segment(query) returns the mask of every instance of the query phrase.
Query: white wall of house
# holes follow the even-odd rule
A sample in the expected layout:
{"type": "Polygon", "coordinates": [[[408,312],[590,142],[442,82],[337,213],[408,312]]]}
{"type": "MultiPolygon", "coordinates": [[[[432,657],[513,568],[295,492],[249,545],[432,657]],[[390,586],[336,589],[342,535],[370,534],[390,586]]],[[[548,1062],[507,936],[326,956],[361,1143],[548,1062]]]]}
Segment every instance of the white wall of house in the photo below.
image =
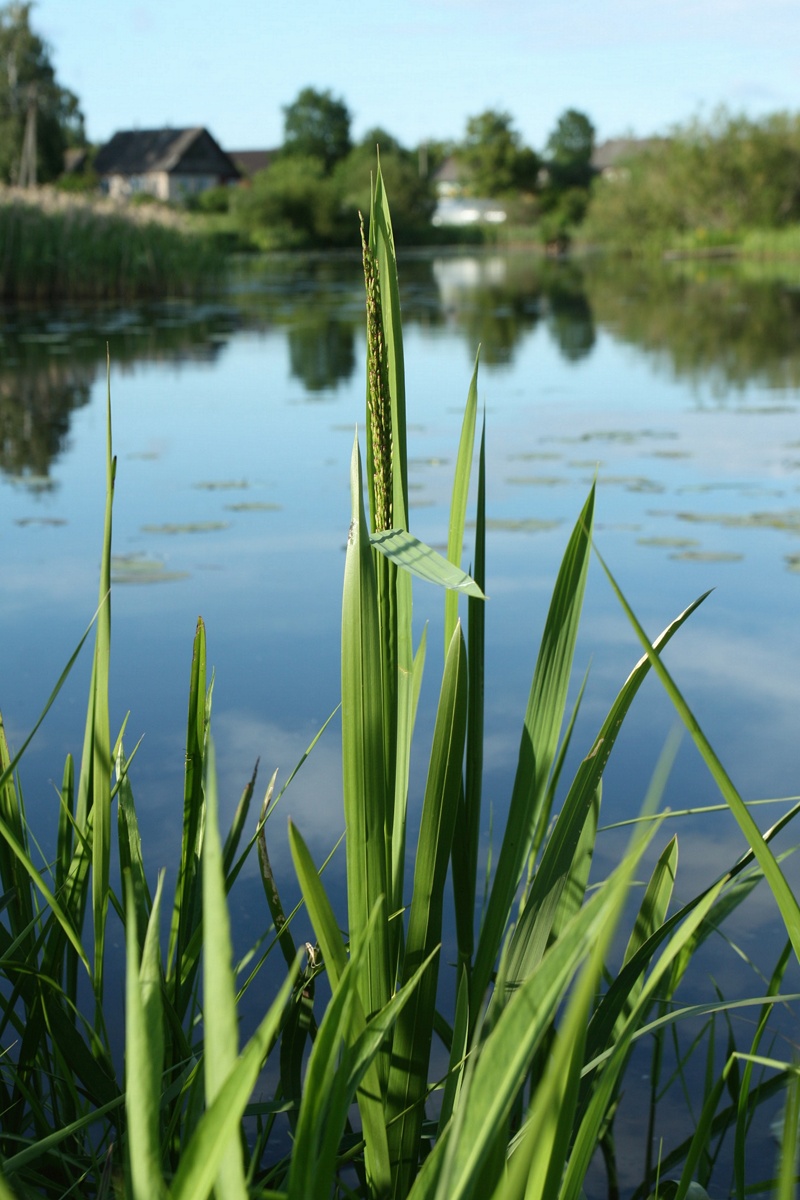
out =
{"type": "Polygon", "coordinates": [[[108,195],[115,199],[123,200],[139,194],[149,194],[162,201],[177,201],[204,191],[218,183],[218,176],[210,175],[191,174],[179,175],[160,171],[131,176],[115,175],[110,176],[106,179],[108,195]]]}

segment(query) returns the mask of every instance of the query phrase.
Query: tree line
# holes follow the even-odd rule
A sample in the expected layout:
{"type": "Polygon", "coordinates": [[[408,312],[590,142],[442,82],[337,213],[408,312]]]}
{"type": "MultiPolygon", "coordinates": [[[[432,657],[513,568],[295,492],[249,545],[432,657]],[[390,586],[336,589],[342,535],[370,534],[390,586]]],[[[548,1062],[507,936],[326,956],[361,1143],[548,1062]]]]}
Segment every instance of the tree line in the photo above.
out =
{"type": "MultiPolygon", "coordinates": [[[[437,205],[436,173],[448,159],[454,161],[461,195],[502,202],[511,225],[528,227],[547,245],[562,248],[578,233],[583,242],[632,248],[707,245],[735,240],[745,230],[780,230],[800,222],[800,114],[780,113],[756,120],[719,110],[709,120],[696,119],[673,129],[669,136],[631,143],[628,155],[601,176],[593,165],[596,132],[588,115],[572,108],[561,114],[540,152],[525,144],[508,111],[488,110],[468,118],[461,140],[430,140],[409,149],[387,130],[376,126],[354,141],[351,114],[343,97],[307,86],[284,109],[283,141],[267,167],[237,188],[212,189],[195,202],[200,209],[229,211],[229,224],[260,244],[290,248],[351,245],[358,212],[368,213],[370,181],[377,146],[399,238],[422,242],[442,239],[430,223],[437,205]]],[[[30,26],[30,0],[17,0],[0,7],[0,182],[82,183],[62,174],[67,150],[86,146],[85,122],[78,97],[56,79],[49,47],[30,26]]],[[[96,183],[90,172],[81,180],[85,186],[96,183]]]]}

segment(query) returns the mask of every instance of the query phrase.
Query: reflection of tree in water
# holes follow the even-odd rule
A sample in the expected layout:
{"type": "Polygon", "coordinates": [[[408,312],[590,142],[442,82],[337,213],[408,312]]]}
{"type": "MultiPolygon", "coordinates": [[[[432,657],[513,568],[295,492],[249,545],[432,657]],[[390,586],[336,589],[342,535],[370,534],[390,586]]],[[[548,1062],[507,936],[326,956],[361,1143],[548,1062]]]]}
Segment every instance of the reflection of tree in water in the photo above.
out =
{"type": "Polygon", "coordinates": [[[584,288],[583,275],[571,264],[555,264],[556,271],[548,281],[547,295],[548,309],[547,326],[564,358],[570,362],[577,362],[590,354],[596,342],[595,324],[592,309],[584,288]]]}
{"type": "Polygon", "coordinates": [[[67,441],[72,411],[88,403],[94,370],[85,366],[51,363],[36,371],[0,372],[0,470],[13,477],[33,482],[38,486],[52,486],[49,475],[52,462],[63,450],[67,441]]]}
{"type": "Polygon", "coordinates": [[[596,263],[587,274],[587,287],[598,321],[624,340],[655,356],[677,377],[708,385],[720,396],[755,382],[770,388],[787,389],[800,387],[800,290],[775,277],[755,271],[744,264],[669,263],[651,266],[605,262],[596,263]]]}
{"type": "Polygon", "coordinates": [[[334,388],[351,377],[355,369],[354,328],[352,323],[346,323],[324,315],[290,326],[288,330],[288,338],[291,374],[300,380],[309,392],[316,393],[334,388]]]}
{"type": "Polygon", "coordinates": [[[482,345],[482,362],[488,365],[510,363],[521,340],[532,332],[540,320],[546,316],[546,327],[564,356],[573,362],[590,353],[596,339],[591,308],[584,290],[581,272],[574,264],[554,263],[529,254],[483,256],[441,259],[434,264],[434,274],[440,290],[442,307],[446,315],[462,327],[471,346],[482,345]]]}
{"type": "Polygon", "coordinates": [[[143,310],[64,310],[58,313],[9,313],[5,315],[3,340],[0,346],[0,471],[38,488],[51,486],[50,473],[54,462],[67,446],[72,411],[88,403],[95,379],[105,375],[107,345],[114,369],[128,370],[140,361],[208,361],[214,359],[240,319],[234,309],[163,305],[143,310]]]}

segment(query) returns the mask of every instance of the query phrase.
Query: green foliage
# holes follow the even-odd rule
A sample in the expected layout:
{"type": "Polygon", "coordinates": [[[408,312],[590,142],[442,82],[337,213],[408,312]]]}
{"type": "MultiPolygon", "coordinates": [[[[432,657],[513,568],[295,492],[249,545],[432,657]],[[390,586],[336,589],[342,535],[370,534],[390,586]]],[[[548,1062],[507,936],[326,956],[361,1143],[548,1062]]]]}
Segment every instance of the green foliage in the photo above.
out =
{"type": "Polygon", "coordinates": [[[63,170],[66,147],[85,144],[83,117],[77,96],[57,82],[48,46],[30,27],[31,2],[6,4],[0,12],[0,180],[10,184],[18,181],[24,132],[29,109],[36,108],[37,181],[47,182],[57,178],[63,170]]]}
{"type": "Polygon", "coordinates": [[[618,165],[611,176],[594,184],[592,204],[584,233],[587,239],[636,249],[643,244],[657,250],[687,236],[700,249],[726,240],[735,242],[749,229],[783,229],[800,220],[800,116],[781,112],[758,120],[732,115],[722,108],[707,121],[696,120],[676,129],[670,138],[651,142],[646,149],[618,165]]]}
{"type": "Polygon", "coordinates": [[[381,174],[392,197],[393,224],[398,234],[409,240],[430,226],[430,221],[436,206],[436,198],[430,181],[420,175],[418,155],[403,148],[396,138],[379,128],[369,132],[336,167],[334,177],[343,211],[347,214],[348,239],[359,212],[367,214],[370,207],[370,192],[369,179],[374,170],[376,148],[379,152],[381,174]]]}
{"type": "Polygon", "coordinates": [[[428,230],[436,202],[430,182],[420,177],[417,156],[403,148],[393,136],[377,128],[369,133],[328,171],[321,155],[301,155],[295,152],[278,158],[269,168],[255,175],[250,186],[236,191],[232,203],[235,218],[241,226],[266,246],[285,249],[351,245],[361,211],[366,216],[370,207],[370,176],[374,168],[376,146],[380,151],[381,170],[396,200],[393,206],[398,227],[408,239],[412,239],[428,230]]]}
{"type": "Polygon", "coordinates": [[[468,119],[464,141],[457,149],[457,155],[467,174],[470,194],[480,197],[502,197],[518,191],[531,191],[535,189],[540,160],[532,150],[522,144],[520,136],[513,126],[513,119],[509,113],[492,110],[488,110],[468,119]]]}
{"type": "Polygon", "coordinates": [[[292,103],[284,107],[284,140],[282,154],[317,159],[321,162],[325,173],[329,173],[338,161],[346,156],[351,147],[350,132],[351,116],[343,99],[334,97],[329,90],[320,91],[306,86],[292,103]]]}
{"type": "Polygon", "coordinates": [[[315,245],[337,243],[341,235],[338,198],[334,181],[327,175],[322,160],[316,157],[294,154],[278,159],[267,169],[256,173],[249,188],[238,189],[234,199],[234,213],[245,229],[252,233],[263,231],[270,243],[285,248],[304,248],[315,245]]]}
{"type": "Polygon", "coordinates": [[[595,141],[595,128],[587,115],[575,109],[568,109],[560,116],[554,129],[549,136],[545,152],[548,157],[548,167],[551,177],[551,185],[560,191],[571,187],[587,188],[592,176],[591,160],[595,141]]]}

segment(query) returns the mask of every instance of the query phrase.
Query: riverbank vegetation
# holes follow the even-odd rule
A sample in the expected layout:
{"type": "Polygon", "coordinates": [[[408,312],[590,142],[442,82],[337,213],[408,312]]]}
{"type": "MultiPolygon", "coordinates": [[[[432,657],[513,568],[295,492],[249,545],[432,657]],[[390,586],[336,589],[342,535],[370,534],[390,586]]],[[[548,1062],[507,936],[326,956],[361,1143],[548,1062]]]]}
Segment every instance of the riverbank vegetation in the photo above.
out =
{"type": "MultiPolygon", "coordinates": [[[[368,322],[366,447],[354,444],[342,607],[341,746],[345,842],[346,896],[338,896],[295,825],[290,827],[292,866],[268,855],[279,797],[273,775],[258,805],[256,771],[242,763],[242,795],[226,837],[220,837],[205,627],[198,624],[191,661],[180,860],[169,877],[152,869],[162,848],[143,844],[136,817],[137,733],[113,728],[109,702],[114,474],[109,398],[105,512],[97,615],[75,654],[93,633],[94,653],[83,752],[65,762],[54,810],[22,789],[26,741],[14,755],[0,736],[0,1196],[202,1197],[361,1197],[580,1200],[590,1171],[606,1174],[606,1194],[701,1196],[727,1160],[722,1187],[733,1196],[792,1193],[799,1074],[782,1050],[775,1014],[800,947],[800,909],[770,843],[799,810],[793,806],[763,835],[662,661],[661,653],[706,597],[693,598],[652,644],[602,564],[643,650],[567,779],[576,712],[569,699],[593,534],[594,487],[567,542],[533,669],[510,796],[492,803],[504,819],[494,866],[482,837],[486,480],[476,367],[468,394],[454,473],[446,559],[408,530],[409,440],[394,242],[382,178],[378,175],[364,260],[368,322]],[[678,844],[657,814],[673,747],[669,742],[654,781],[641,780],[643,811],[608,875],[603,872],[602,779],[621,726],[649,675],[659,679],[744,838],[745,849],[699,896],[679,899],[678,844]],[[726,999],[712,981],[700,995],[704,943],[723,929],[736,952],[736,921],[757,886],[770,887],[787,939],[766,981],[752,973],[754,995],[726,999]],[[444,588],[445,646],[437,649],[412,637],[412,574],[444,588]],[[249,864],[261,872],[266,900],[243,949],[234,949],[227,900],[249,864]],[[763,1150],[763,1120],[787,1093],[781,1181],[774,1189],[772,1154],[763,1150]],[[432,728],[414,731],[423,674],[434,671],[440,695],[432,728]],[[115,941],[126,945],[124,1060],[114,1030],[123,997],[109,962],[115,941]],[[678,1127],[661,1113],[672,1088],[694,1100],[678,1127]],[[420,741],[431,748],[426,781],[417,796],[410,764],[420,741]],[[469,512],[474,517],[469,575],[461,567],[469,512]],[[738,1045],[732,1003],[753,1015],[738,1045]],[[296,912],[280,901],[293,890],[292,870],[303,896],[296,912]],[[630,1100],[640,1124],[630,1134],[630,1100]]],[[[55,702],[72,658],[45,709],[55,702]]]]}
{"type": "Polygon", "coordinates": [[[800,114],[778,113],[756,121],[721,110],[709,120],[695,120],[676,129],[670,137],[652,140],[619,161],[606,177],[595,181],[587,220],[581,231],[582,240],[630,252],[662,254],[666,251],[707,254],[734,252],[753,254],[798,253],[797,229],[800,218],[800,114]]]}
{"type": "Polygon", "coordinates": [[[190,225],[182,215],[157,205],[123,208],[108,201],[64,194],[52,189],[25,190],[7,189],[0,191],[0,298],[11,301],[36,302],[121,299],[199,295],[219,285],[224,266],[224,254],[215,237],[190,225]]]}

